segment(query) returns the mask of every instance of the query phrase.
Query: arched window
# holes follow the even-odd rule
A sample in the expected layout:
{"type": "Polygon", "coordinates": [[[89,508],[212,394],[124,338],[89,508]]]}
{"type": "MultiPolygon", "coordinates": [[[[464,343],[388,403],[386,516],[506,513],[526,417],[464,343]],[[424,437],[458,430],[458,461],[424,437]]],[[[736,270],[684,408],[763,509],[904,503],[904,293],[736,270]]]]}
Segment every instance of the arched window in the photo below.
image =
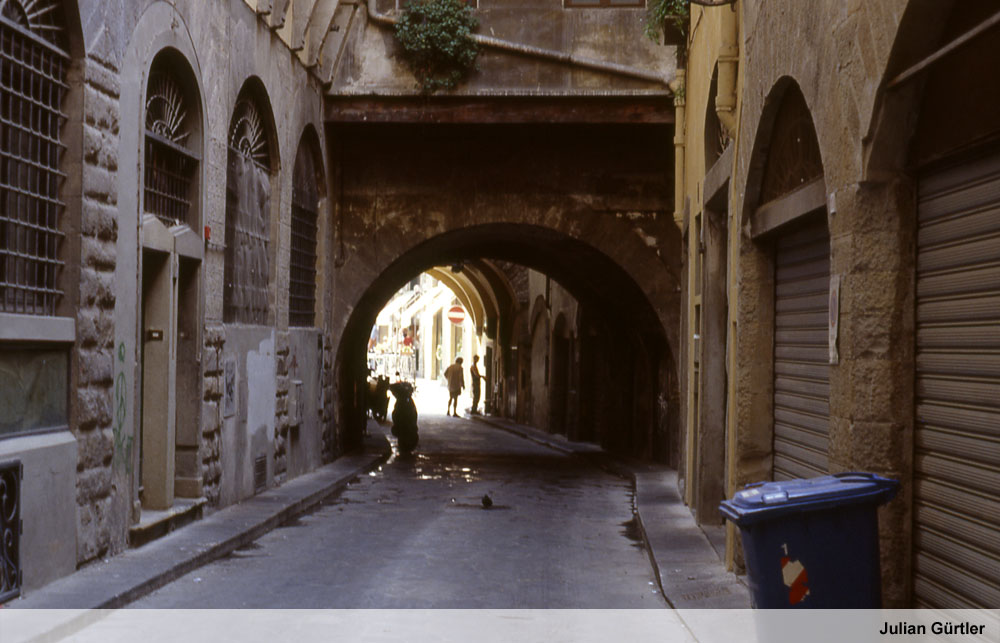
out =
{"type": "Polygon", "coordinates": [[[766,203],[792,191],[823,175],[822,161],[811,114],[804,98],[797,86],[793,85],[787,89],[776,117],[762,183],[760,202],[766,203]]]}
{"type": "Polygon", "coordinates": [[[59,193],[63,175],[59,169],[63,146],[60,135],[67,116],[60,110],[67,87],[65,77],[69,62],[62,19],[61,3],[54,0],[0,0],[0,312],[53,316],[64,289],[59,283],[62,262],[59,256],[63,235],[60,222],[63,206],[59,193]]]}
{"type": "Polygon", "coordinates": [[[243,89],[237,102],[230,126],[227,183],[226,238],[224,305],[224,321],[253,324],[267,324],[268,299],[271,169],[272,165],[269,138],[263,111],[257,97],[247,89],[243,89]]]}
{"type": "Polygon", "coordinates": [[[290,278],[289,293],[289,325],[301,327],[315,325],[317,221],[319,197],[313,147],[310,139],[303,137],[298,150],[294,168],[291,219],[290,278]]]}
{"type": "Polygon", "coordinates": [[[143,208],[145,213],[156,214],[168,227],[182,222],[194,227],[196,213],[192,206],[192,184],[198,164],[198,158],[192,150],[192,134],[196,113],[181,81],[173,70],[176,66],[167,54],[160,54],[152,65],[146,96],[145,115],[145,167],[143,208]]]}

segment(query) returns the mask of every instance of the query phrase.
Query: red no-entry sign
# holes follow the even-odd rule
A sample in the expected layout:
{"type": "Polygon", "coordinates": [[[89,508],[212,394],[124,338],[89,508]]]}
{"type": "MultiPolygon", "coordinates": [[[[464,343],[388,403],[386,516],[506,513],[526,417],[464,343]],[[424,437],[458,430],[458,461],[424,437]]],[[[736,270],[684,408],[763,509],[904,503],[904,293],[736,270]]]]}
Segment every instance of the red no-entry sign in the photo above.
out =
{"type": "Polygon", "coordinates": [[[464,310],[461,306],[452,306],[447,312],[447,316],[448,320],[455,324],[459,325],[463,323],[466,317],[466,314],[464,310]]]}

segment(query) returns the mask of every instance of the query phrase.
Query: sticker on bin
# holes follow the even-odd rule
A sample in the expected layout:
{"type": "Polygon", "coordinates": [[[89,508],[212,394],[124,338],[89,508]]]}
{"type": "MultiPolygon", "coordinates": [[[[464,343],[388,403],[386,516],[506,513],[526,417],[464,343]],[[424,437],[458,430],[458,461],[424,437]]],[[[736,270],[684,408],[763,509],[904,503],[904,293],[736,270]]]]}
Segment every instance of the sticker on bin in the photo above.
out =
{"type": "Polygon", "coordinates": [[[805,597],[809,595],[807,571],[800,561],[791,559],[787,554],[787,545],[782,546],[786,554],[781,559],[782,575],[785,586],[789,588],[789,605],[795,605],[801,602],[805,597]]]}

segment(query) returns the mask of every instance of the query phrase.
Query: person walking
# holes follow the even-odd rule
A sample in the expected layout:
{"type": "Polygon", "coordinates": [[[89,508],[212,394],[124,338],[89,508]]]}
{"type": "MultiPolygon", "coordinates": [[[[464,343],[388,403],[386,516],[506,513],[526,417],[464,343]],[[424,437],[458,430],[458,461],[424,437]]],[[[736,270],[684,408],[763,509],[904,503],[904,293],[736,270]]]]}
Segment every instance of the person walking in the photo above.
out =
{"type": "Polygon", "coordinates": [[[458,416],[457,412],[458,398],[465,385],[463,367],[462,369],[463,357],[457,357],[454,364],[450,365],[445,371],[444,375],[448,384],[449,394],[448,408],[445,415],[451,415],[458,416]]]}
{"type": "Polygon", "coordinates": [[[472,380],[472,394],[473,400],[471,412],[473,414],[479,414],[478,407],[481,395],[481,381],[486,379],[481,375],[478,367],[479,357],[478,355],[473,355],[473,363],[470,369],[470,373],[472,380]]]}

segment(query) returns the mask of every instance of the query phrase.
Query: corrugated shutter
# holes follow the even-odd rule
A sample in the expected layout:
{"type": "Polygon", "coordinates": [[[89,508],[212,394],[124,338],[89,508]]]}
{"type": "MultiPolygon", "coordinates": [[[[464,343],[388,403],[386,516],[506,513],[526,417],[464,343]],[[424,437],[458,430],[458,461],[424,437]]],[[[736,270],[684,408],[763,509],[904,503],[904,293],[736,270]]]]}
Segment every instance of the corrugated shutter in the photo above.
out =
{"type": "Polygon", "coordinates": [[[825,219],[821,216],[776,240],[775,271],[774,432],[774,460],[773,475],[776,480],[821,475],[828,472],[829,401],[829,371],[828,326],[830,243],[825,219]]]}
{"type": "Polygon", "coordinates": [[[995,608],[1000,605],[1000,379],[1000,154],[995,153],[920,177],[916,307],[917,339],[916,423],[914,469],[914,589],[917,606],[995,608]]]}

